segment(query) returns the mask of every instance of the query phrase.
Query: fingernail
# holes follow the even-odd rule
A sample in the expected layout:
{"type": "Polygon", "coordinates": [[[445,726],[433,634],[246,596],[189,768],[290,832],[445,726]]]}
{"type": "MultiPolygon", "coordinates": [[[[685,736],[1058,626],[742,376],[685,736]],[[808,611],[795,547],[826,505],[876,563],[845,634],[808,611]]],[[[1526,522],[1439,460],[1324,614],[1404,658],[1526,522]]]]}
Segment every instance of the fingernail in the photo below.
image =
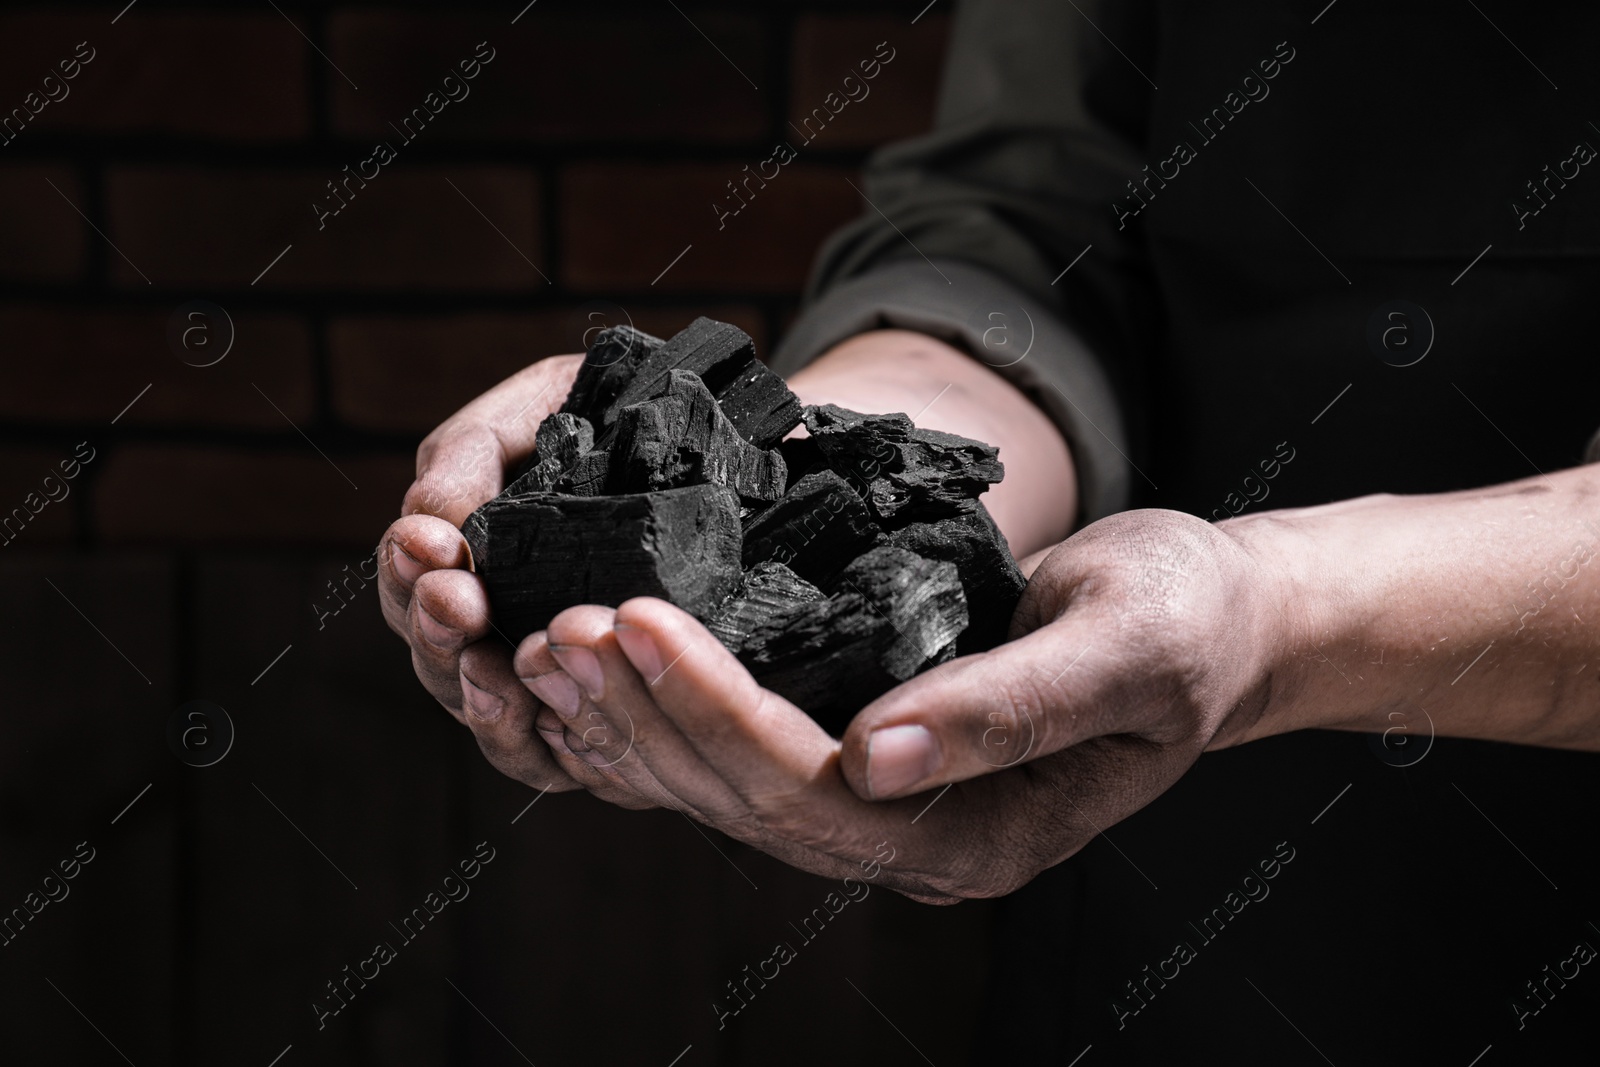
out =
{"type": "Polygon", "coordinates": [[[867,754],[867,783],[869,791],[874,798],[900,793],[931,776],[937,770],[939,761],[936,743],[930,732],[920,725],[902,725],[876,730],[869,736],[867,754]]]}
{"type": "Polygon", "coordinates": [[[661,658],[653,638],[644,631],[625,624],[614,625],[615,636],[624,653],[648,684],[653,685],[663,673],[661,658]]]}
{"type": "Polygon", "coordinates": [[[614,766],[615,761],[599,751],[592,749],[578,755],[584,762],[600,771],[604,771],[614,766]]]}
{"type": "Polygon", "coordinates": [[[578,713],[581,697],[577,687],[567,675],[560,671],[554,671],[540,676],[522,679],[525,685],[548,706],[555,710],[563,719],[573,719],[578,713]]]}
{"type": "Polygon", "coordinates": [[[391,549],[390,558],[395,571],[406,584],[413,585],[428,570],[425,566],[391,538],[390,545],[391,549]]]}
{"type": "Polygon", "coordinates": [[[571,729],[566,729],[563,735],[564,742],[571,753],[580,758],[584,758],[591,750],[586,741],[571,729]]]}
{"type": "Polygon", "coordinates": [[[466,700],[470,710],[480,720],[491,722],[499,718],[504,708],[504,700],[480,688],[464,675],[462,675],[466,700]]]}
{"type": "Polygon", "coordinates": [[[448,649],[453,647],[464,639],[463,632],[444,625],[433,617],[419,603],[417,611],[418,626],[426,640],[431,644],[441,649],[448,649]]]}
{"type": "Polygon", "coordinates": [[[534,718],[534,726],[554,754],[561,755],[572,755],[565,742],[565,725],[551,708],[544,706],[537,711],[534,718]]]}
{"type": "Polygon", "coordinates": [[[590,649],[580,646],[549,644],[549,650],[571,678],[578,683],[590,700],[597,702],[603,699],[605,686],[603,672],[596,656],[590,649]]]}

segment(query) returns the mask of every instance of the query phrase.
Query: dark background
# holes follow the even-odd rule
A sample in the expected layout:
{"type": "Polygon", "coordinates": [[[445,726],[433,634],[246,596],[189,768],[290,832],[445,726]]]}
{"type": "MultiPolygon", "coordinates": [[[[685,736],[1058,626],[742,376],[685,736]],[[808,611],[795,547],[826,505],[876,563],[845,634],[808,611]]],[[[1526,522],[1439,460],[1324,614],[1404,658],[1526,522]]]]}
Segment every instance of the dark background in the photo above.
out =
{"type": "MultiPolygon", "coordinates": [[[[86,843],[69,895],[0,939],[0,1064],[747,1064],[1166,1063],[1184,1046],[1195,1062],[1592,1063],[1596,982],[1582,977],[1521,1031],[1508,1005],[1598,923],[1592,755],[1439,740],[1423,760],[1356,735],[1294,734],[1209,756],[1164,797],[1006,901],[931,909],[876,890],[804,945],[792,928],[835,888],[666,812],[620,812],[578,794],[543,798],[490,770],[468,735],[426,696],[359,573],[399,506],[419,439],[456,408],[533,359],[579,349],[594,314],[666,335],[703,313],[740,324],[768,351],[790,318],[817,245],[863,206],[849,184],[870,148],[928,126],[949,2],[730,4],[510,2],[490,8],[117,2],[0,11],[0,119],[87,40],[96,58],[0,151],[0,522],[39,497],[62,460],[92,453],[65,497],[0,536],[0,921],[86,843]],[[1151,1008],[1118,1030],[1112,1000],[1282,840],[1300,857],[1151,1008]],[[884,40],[897,51],[880,76],[723,230],[711,205],[884,40]],[[225,707],[238,735],[221,763],[188,767],[167,737],[179,707],[196,699],[225,707]],[[389,130],[483,40],[497,56],[409,145],[389,130]],[[174,313],[196,299],[224,307],[237,336],[225,359],[171,342],[174,313]],[[400,152],[321,232],[311,205],[380,138],[400,152]],[[483,843],[496,857],[412,943],[392,930],[483,843]],[[711,1005],[781,940],[799,954],[724,1031],[711,1005]],[[312,1005],[383,940],[400,953],[320,1032],[312,1005]]],[[[1573,464],[1594,426],[1593,310],[1578,307],[1600,241],[1581,185],[1521,236],[1501,200],[1588,119],[1592,36],[1498,0],[1486,12],[1334,7],[1295,72],[1328,98],[1259,113],[1153,210],[1214,228],[1166,236],[1234,242],[1273,267],[1263,290],[1220,270],[1186,272],[1200,287],[1186,310],[1255,366],[1169,386],[1148,504],[1210,513],[1278,439],[1302,451],[1268,506],[1504,481],[1573,464]],[[1438,316],[1440,351],[1404,374],[1375,356],[1362,334],[1371,310],[1403,296],[1438,316]],[[1345,215],[1373,204],[1437,242],[1397,260],[1345,215]],[[1562,80],[1559,93],[1524,67],[1489,15],[1562,80]],[[1274,203],[1316,235],[1326,262],[1275,214],[1274,203]],[[1448,78],[1415,76],[1411,55],[1440,56],[1448,78]],[[1538,150],[1507,151],[1507,128],[1538,150]]],[[[1238,5],[1237,20],[1172,21],[1174,81],[1159,93],[1174,113],[1259,54],[1263,5],[1238,5]]],[[[1297,42],[1324,2],[1270,9],[1297,42]]]]}
{"type": "Polygon", "coordinates": [[[490,770],[468,735],[426,696],[380,616],[375,586],[349,582],[340,611],[326,583],[358,571],[399,506],[419,438],[464,402],[537,357],[579,349],[591,309],[666,334],[703,312],[742,325],[766,351],[790,315],[816,245],[862,205],[846,181],[870,147],[927,126],[946,28],[943,13],[917,3],[609,4],[508,4],[447,13],[415,6],[138,4],[58,5],[0,13],[0,110],[10,111],[85,40],[96,56],[0,153],[0,512],[10,514],[86,441],[95,458],[0,551],[5,710],[0,723],[0,914],[8,914],[85,840],[96,857],[0,951],[4,1062],[185,1064],[304,1063],[643,1063],[724,1063],[911,1062],[960,1060],[975,1035],[990,907],[926,908],[880,891],[846,910],[721,1034],[710,1003],[834,888],[667,813],[614,811],[583,795],[537,795],[490,770]],[[711,203],[885,39],[896,60],[721,232],[711,203]],[[181,764],[166,738],[176,708],[194,698],[222,705],[238,731],[227,758],[206,769],[181,764]],[[388,130],[485,39],[496,58],[409,146],[388,130]],[[224,360],[168,343],[173,312],[196,298],[225,307],[237,339],[224,360]],[[484,840],[496,857],[412,944],[390,930],[484,840]],[[320,233],[310,205],[381,137],[400,154],[320,233]],[[386,939],[400,955],[319,1033],[311,1002],[386,939]]]}

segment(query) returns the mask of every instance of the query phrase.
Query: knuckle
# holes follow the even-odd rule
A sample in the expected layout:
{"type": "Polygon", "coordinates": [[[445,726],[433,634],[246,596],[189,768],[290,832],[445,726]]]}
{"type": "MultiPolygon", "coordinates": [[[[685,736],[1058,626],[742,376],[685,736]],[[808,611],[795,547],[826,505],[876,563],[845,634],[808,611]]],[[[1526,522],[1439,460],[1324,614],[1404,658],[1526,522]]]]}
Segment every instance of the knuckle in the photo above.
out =
{"type": "Polygon", "coordinates": [[[984,764],[991,767],[1010,767],[1050,749],[1053,738],[1055,712],[1047,686],[1041,685],[1040,680],[1015,673],[1009,673],[989,681],[981,712],[967,717],[966,729],[968,749],[984,764]]]}

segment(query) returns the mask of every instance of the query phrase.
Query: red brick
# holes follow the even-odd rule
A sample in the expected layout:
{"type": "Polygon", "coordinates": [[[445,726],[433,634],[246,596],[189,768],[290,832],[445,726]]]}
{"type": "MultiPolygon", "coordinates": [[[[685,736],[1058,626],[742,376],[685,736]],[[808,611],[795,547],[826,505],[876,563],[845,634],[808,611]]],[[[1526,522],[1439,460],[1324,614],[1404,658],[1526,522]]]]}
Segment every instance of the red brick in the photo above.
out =
{"type": "Polygon", "coordinates": [[[0,16],[0,107],[10,110],[52,74],[68,94],[46,105],[20,134],[19,141],[37,134],[76,132],[185,135],[233,141],[255,141],[299,137],[309,130],[306,64],[311,49],[291,25],[276,13],[219,15],[150,12],[141,6],[127,12],[113,27],[103,8],[92,15],[29,13],[0,16]],[[76,77],[62,82],[60,63],[73,60],[81,41],[91,62],[80,63],[76,77]]]}
{"type": "Polygon", "coordinates": [[[911,26],[899,17],[812,14],[800,18],[795,28],[792,50],[792,81],[789,118],[801,132],[792,127],[786,132],[798,139],[790,143],[801,149],[800,139],[811,138],[810,148],[827,149],[866,147],[924,132],[931,127],[948,32],[947,19],[930,13],[911,26]],[[860,62],[874,59],[879,42],[888,43],[883,53],[892,57],[873,79],[863,79],[860,62]],[[830,92],[846,102],[835,118],[824,102],[830,92]],[[805,126],[801,121],[820,107],[829,121],[805,126]],[[851,101],[843,84],[847,75],[855,78],[848,89],[861,99],[851,101]]]}
{"type": "Polygon", "coordinates": [[[71,204],[87,211],[83,190],[75,173],[66,167],[50,165],[9,165],[0,171],[0,202],[8,206],[0,214],[0,279],[55,282],[72,280],[82,275],[85,265],[87,225],[71,204]]]}
{"type": "Polygon", "coordinates": [[[583,334],[596,324],[628,321],[648,332],[665,337],[687,325],[697,315],[703,314],[739,325],[756,339],[759,350],[764,351],[764,322],[758,310],[744,306],[628,309],[626,319],[598,302],[585,307],[511,315],[474,314],[430,317],[355,317],[336,320],[330,328],[331,386],[335,408],[342,421],[365,428],[426,433],[476,396],[532,362],[546,356],[583,351],[583,334]],[[605,307],[602,319],[589,319],[587,313],[605,307]]]}
{"type": "MultiPolygon", "coordinates": [[[[309,330],[297,319],[251,312],[231,312],[236,340],[220,362],[202,367],[186,365],[168,343],[168,327],[182,300],[169,309],[142,311],[84,310],[56,305],[20,304],[0,305],[0,333],[22,357],[0,366],[0,417],[23,422],[78,422],[104,427],[116,417],[118,427],[145,425],[199,425],[285,429],[284,415],[300,423],[311,416],[314,392],[309,330]],[[261,394],[283,410],[280,415],[261,394]]],[[[222,353],[217,349],[208,355],[188,354],[190,362],[204,362],[222,353]]],[[[220,336],[221,326],[212,326],[213,336],[220,336]]]]}
{"type": "Polygon", "coordinates": [[[295,433],[291,442],[271,451],[155,445],[122,447],[105,458],[92,494],[94,529],[109,542],[162,545],[279,545],[290,543],[372,548],[388,525],[398,515],[403,495],[413,479],[412,456],[352,455],[330,450],[326,460],[295,433]]]}
{"type": "MultiPolygon", "coordinates": [[[[84,465],[75,458],[75,443],[66,442],[58,448],[8,446],[0,449],[0,550],[26,548],[71,541],[78,532],[76,495],[84,485],[84,465]],[[64,477],[70,470],[72,478],[64,477]]],[[[82,454],[99,457],[86,449],[82,454]]]]}
{"type": "MultiPolygon", "coordinates": [[[[794,162],[782,167],[763,189],[750,182],[756,193],[739,215],[720,219],[713,205],[734,202],[724,183],[744,177],[743,164],[630,165],[582,164],[569,167],[562,176],[563,282],[578,291],[726,291],[759,293],[792,292],[801,286],[817,248],[836,227],[858,214],[864,205],[847,180],[855,180],[853,171],[794,162]],[[693,247],[675,265],[672,261],[692,243],[693,247]]],[[[762,152],[748,160],[753,175],[767,155],[762,152]]]]}
{"type": "MultiPolygon", "coordinates": [[[[438,139],[557,139],[587,141],[632,140],[717,143],[757,138],[769,131],[765,98],[683,18],[662,4],[659,12],[625,17],[557,17],[535,7],[513,28],[500,14],[490,19],[383,12],[336,13],[329,25],[329,54],[360,85],[359,92],[339,78],[332,83],[334,129],[345,136],[385,136],[389,123],[414,108],[486,40],[494,57],[468,85],[469,95],[446,105],[436,125],[438,139]]],[[[759,20],[743,15],[689,11],[694,21],[765,93],[771,93],[766,35],[759,20]]]]}
{"type": "MultiPolygon", "coordinates": [[[[547,285],[533,264],[551,274],[543,256],[537,206],[538,178],[531,170],[505,167],[454,168],[415,165],[402,138],[390,135],[398,156],[362,189],[352,180],[353,198],[339,214],[320,220],[312,204],[333,202],[324,183],[341,176],[340,167],[292,171],[126,168],[112,171],[106,183],[112,240],[159,285],[247,287],[266,270],[255,288],[273,290],[335,289],[530,290],[547,285]],[[272,260],[294,245],[276,264],[272,260]]],[[[138,274],[119,260],[113,264],[113,280],[124,286],[144,286],[138,274]]],[[[354,169],[367,155],[352,150],[346,163],[354,169]]]]}

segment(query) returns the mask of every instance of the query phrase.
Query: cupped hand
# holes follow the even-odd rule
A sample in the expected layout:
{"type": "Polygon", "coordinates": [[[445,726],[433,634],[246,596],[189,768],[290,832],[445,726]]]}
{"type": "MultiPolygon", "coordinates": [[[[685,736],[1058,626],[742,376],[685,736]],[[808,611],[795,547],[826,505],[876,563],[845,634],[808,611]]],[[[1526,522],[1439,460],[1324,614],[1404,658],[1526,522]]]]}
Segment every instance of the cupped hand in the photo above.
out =
{"type": "Polygon", "coordinates": [[[520,645],[513,666],[561,727],[557,758],[567,773],[603,776],[606,795],[666,805],[805,870],[854,878],[888,847],[879,883],[930,903],[1011,892],[1161,794],[1208,748],[1245,736],[1267,709],[1287,627],[1277,608],[1281,569],[1219,528],[1175,512],[1141,511],[1105,518],[1057,547],[1037,566],[1015,618],[1010,644],[929,670],[868,705],[837,742],[794,705],[764,689],[700,623],[667,603],[643,597],[613,608],[570,608],[520,645]]]}
{"type": "Polygon", "coordinates": [[[865,799],[895,797],[1049,760],[1068,751],[1097,750],[1129,768],[1126,781],[1105,786],[1126,796],[1100,810],[1121,819],[1167,788],[1207,747],[1221,747],[1249,736],[1274,701],[1273,669],[1285,661],[1289,623],[1282,609],[1288,574],[1257,542],[1180,512],[1149,509],[1126,512],[1098,521],[1049,551],[1034,567],[1004,646],[929,670],[872,702],[853,719],[843,738],[842,768],[853,789],[865,799]]]}
{"type": "Polygon", "coordinates": [[[416,479],[404,497],[402,517],[390,526],[380,548],[380,597],[385,620],[410,646],[415,673],[424,686],[454,717],[471,728],[488,760],[504,773],[540,789],[571,790],[581,785],[560,769],[544,744],[526,745],[541,707],[511,671],[512,642],[494,629],[483,584],[469,569],[470,551],[458,527],[472,511],[503,489],[509,468],[532,452],[539,423],[562,405],[584,357],[570,354],[540,360],[472,401],[427,436],[418,449],[416,479]]]}

